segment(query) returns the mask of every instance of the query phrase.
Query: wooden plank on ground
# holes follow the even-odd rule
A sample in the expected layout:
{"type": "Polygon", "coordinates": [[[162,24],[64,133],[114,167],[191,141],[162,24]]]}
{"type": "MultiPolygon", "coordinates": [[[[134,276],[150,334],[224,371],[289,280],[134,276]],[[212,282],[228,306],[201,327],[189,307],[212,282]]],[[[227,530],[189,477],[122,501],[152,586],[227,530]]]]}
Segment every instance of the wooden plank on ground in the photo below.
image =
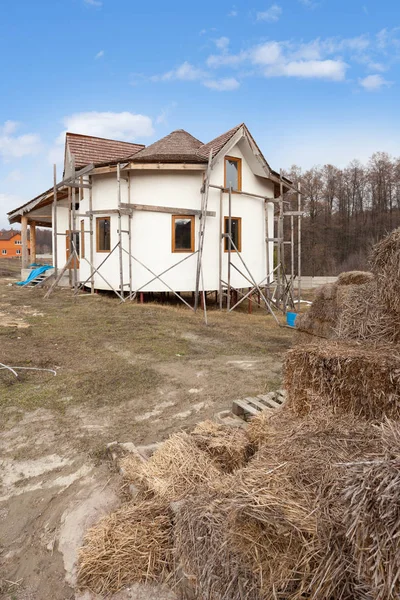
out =
{"type": "Polygon", "coordinates": [[[252,406],[244,400],[235,400],[232,404],[232,411],[236,416],[240,416],[242,417],[248,415],[254,416],[258,415],[260,411],[252,406]]]}
{"type": "Polygon", "coordinates": [[[280,408],[282,404],[281,404],[277,402],[267,395],[259,395],[258,398],[262,400],[267,406],[267,407],[274,408],[280,408]]]}

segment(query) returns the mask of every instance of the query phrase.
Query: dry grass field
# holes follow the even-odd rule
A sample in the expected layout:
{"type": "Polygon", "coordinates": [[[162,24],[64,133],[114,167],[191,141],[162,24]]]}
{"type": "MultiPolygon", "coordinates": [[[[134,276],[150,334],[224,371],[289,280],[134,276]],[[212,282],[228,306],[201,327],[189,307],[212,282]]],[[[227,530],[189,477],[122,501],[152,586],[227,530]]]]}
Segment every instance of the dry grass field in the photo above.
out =
{"type": "Polygon", "coordinates": [[[107,444],[114,441],[146,444],[162,440],[174,431],[190,428],[196,423],[230,406],[234,399],[265,392],[280,386],[283,354],[293,341],[295,332],[278,326],[264,311],[254,308],[252,316],[242,312],[226,313],[211,309],[208,314],[209,325],[205,327],[201,313],[196,315],[183,306],[154,304],[121,303],[113,296],[82,294],[74,297],[70,290],[59,289],[46,301],[42,289],[17,287],[11,267],[2,260],[0,282],[0,362],[12,366],[52,369],[56,374],[46,371],[20,370],[17,377],[7,370],[0,370],[0,477],[0,528],[2,532],[0,559],[0,596],[9,600],[57,600],[72,598],[73,566],[71,547],[77,544],[89,517],[76,502],[92,502],[93,494],[98,494],[96,509],[101,514],[113,494],[114,476],[104,459],[107,444]]]}

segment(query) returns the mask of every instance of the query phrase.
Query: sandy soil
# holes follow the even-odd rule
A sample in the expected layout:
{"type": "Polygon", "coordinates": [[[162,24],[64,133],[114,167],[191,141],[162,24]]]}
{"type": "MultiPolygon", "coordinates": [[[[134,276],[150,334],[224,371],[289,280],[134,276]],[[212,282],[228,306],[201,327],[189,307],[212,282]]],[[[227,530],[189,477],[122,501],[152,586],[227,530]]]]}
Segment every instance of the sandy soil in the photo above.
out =
{"type": "MultiPolygon", "coordinates": [[[[121,481],[107,457],[106,445],[114,441],[147,444],[163,440],[173,431],[190,428],[199,421],[229,407],[235,398],[267,391],[280,385],[283,354],[292,341],[293,332],[275,327],[270,318],[261,313],[228,315],[210,311],[208,329],[189,310],[157,305],[121,305],[113,298],[103,297],[72,299],[69,291],[56,292],[54,300],[43,302],[43,290],[16,288],[0,278],[0,362],[13,366],[36,366],[55,369],[56,377],[50,372],[19,371],[19,378],[4,370],[0,370],[0,532],[0,598],[10,600],[96,600],[89,594],[81,594],[74,589],[77,551],[87,528],[121,502],[121,481]]],[[[173,595],[166,590],[132,586],[115,596],[115,600],[172,600],[173,595]]]]}

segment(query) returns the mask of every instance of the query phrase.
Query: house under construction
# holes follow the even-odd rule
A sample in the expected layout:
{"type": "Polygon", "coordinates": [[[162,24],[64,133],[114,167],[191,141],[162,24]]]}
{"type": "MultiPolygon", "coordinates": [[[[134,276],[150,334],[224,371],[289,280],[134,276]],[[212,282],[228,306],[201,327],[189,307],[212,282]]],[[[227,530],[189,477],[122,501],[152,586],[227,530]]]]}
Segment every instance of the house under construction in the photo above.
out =
{"type": "MultiPolygon", "coordinates": [[[[23,269],[28,266],[27,229],[29,225],[33,240],[36,226],[53,228],[53,285],[69,283],[74,289],[112,290],[121,300],[143,298],[145,294],[172,292],[193,309],[207,293],[214,292],[221,308],[225,305],[230,311],[247,298],[255,298],[270,311],[273,305],[284,309],[293,300],[292,287],[294,276],[300,276],[300,254],[301,228],[300,191],[296,190],[299,201],[297,212],[285,211],[284,193],[293,188],[291,182],[272,170],[246,126],[242,124],[205,144],[183,130],[177,130],[149,146],[68,133],[66,139],[63,181],[58,182],[54,167],[54,186],[46,192],[8,214],[10,223],[21,223],[23,269]],[[283,221],[286,216],[290,219],[290,240],[283,240],[283,221]],[[294,244],[298,246],[296,268],[294,264],[294,244]],[[193,307],[185,292],[193,292],[193,307]],[[290,257],[289,265],[285,265],[285,255],[290,257]],[[285,244],[290,244],[290,252],[285,252],[285,244]],[[269,288],[274,281],[274,294],[269,288]]],[[[30,260],[35,261],[33,248],[30,260]]]]}

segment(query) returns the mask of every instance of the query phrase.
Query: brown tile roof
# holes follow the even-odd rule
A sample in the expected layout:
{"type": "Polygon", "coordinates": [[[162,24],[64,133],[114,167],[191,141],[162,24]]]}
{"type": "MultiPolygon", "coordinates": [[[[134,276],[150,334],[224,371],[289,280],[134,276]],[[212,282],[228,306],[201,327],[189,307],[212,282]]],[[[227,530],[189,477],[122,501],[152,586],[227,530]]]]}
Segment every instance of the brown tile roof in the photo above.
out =
{"type": "Polygon", "coordinates": [[[141,144],[137,144],[78,134],[68,132],[66,135],[66,141],[70,151],[75,157],[75,165],[77,169],[81,168],[91,163],[103,163],[108,161],[112,161],[129,157],[142,150],[145,146],[141,144]]]}
{"type": "Polygon", "coordinates": [[[204,162],[198,154],[199,148],[203,146],[202,142],[197,139],[183,129],[172,132],[163,138],[159,140],[137,153],[132,158],[132,162],[204,162]]]}
{"type": "Polygon", "coordinates": [[[0,241],[9,240],[13,238],[15,236],[21,233],[20,232],[20,231],[15,230],[11,229],[11,230],[4,231],[0,231],[0,241]]]}
{"type": "Polygon", "coordinates": [[[214,157],[233,136],[244,124],[242,123],[207,143],[202,145],[199,149],[198,154],[201,158],[208,160],[210,151],[212,148],[214,157]]]}

